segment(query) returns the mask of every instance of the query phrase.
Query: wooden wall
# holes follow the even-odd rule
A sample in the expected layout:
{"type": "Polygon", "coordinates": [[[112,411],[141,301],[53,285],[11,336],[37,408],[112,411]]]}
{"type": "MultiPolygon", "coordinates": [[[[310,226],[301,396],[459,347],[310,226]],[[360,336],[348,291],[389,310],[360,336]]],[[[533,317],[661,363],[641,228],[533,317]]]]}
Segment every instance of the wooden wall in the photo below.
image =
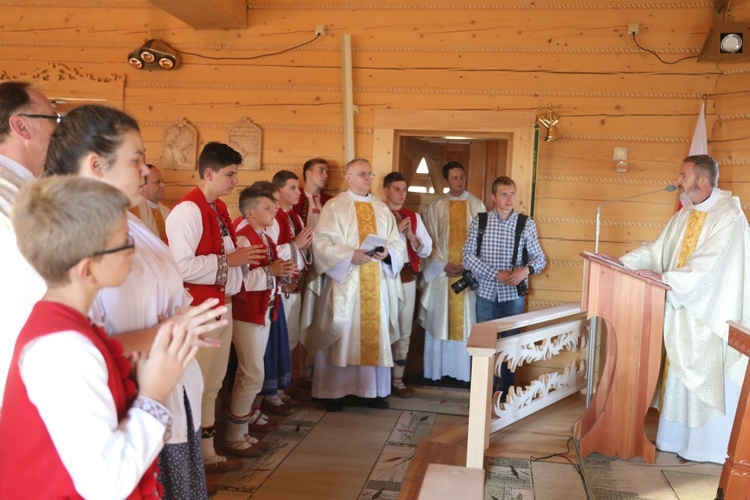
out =
{"type": "MultiPolygon", "coordinates": [[[[378,0],[365,3],[352,0],[250,1],[247,30],[195,30],[143,0],[64,0],[58,1],[0,0],[0,79],[20,78],[37,81],[50,96],[100,97],[134,115],[141,124],[150,160],[159,163],[164,128],[184,116],[198,129],[201,144],[213,140],[226,141],[226,129],[245,116],[263,128],[262,172],[242,172],[241,184],[269,178],[279,169],[301,170],[302,162],[315,155],[329,158],[336,167],[330,188],[341,189],[344,154],[341,54],[341,34],[352,35],[354,100],[360,112],[354,119],[356,154],[368,158],[373,152],[373,118],[376,110],[394,109],[534,112],[553,103],[559,116],[560,141],[539,144],[536,219],[550,266],[533,280],[532,309],[579,300],[581,268],[578,252],[593,249],[595,209],[601,201],[655,190],[675,179],[680,161],[688,152],[702,97],[706,93],[710,148],[722,164],[721,186],[738,192],[746,207],[750,198],[747,169],[750,162],[749,64],[698,63],[693,59],[669,65],[638,49],[626,32],[627,22],[640,22],[639,42],[669,61],[697,55],[711,24],[713,2],[707,0],[672,2],[565,0],[459,2],[415,0],[407,3],[378,0]],[[217,57],[252,57],[282,50],[312,39],[316,23],[328,26],[326,36],[297,50],[252,60],[211,60],[184,54],[182,67],[174,72],[133,70],[125,61],[128,53],[150,38],[160,38],[179,50],[217,57]],[[629,173],[614,172],[613,147],[629,147],[629,173]]],[[[603,208],[602,251],[618,254],[656,236],[674,210],[675,195],[665,193],[603,208]]],[[[167,171],[168,199],[175,200],[196,183],[195,172],[167,171]]],[[[750,20],[750,1],[733,1],[736,20],[750,20]]]]}

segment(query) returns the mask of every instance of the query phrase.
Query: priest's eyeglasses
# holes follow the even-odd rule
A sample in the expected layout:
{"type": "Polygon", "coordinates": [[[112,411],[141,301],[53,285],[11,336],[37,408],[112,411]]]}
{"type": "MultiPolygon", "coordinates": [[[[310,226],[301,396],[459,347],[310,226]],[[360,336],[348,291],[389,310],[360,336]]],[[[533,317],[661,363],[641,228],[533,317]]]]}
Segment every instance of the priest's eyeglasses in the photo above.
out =
{"type": "Polygon", "coordinates": [[[133,237],[128,233],[126,244],[120,247],[115,248],[107,250],[99,251],[92,254],[89,256],[92,258],[108,254],[117,253],[123,251],[127,251],[135,249],[135,243],[133,237]]]}
{"type": "Polygon", "coordinates": [[[370,177],[368,178],[373,178],[377,175],[373,172],[349,172],[353,175],[359,176],[359,177],[364,179],[370,177]]]}
{"type": "Polygon", "coordinates": [[[62,116],[58,113],[52,114],[43,114],[23,113],[19,113],[18,116],[24,116],[22,117],[33,118],[54,120],[58,125],[61,121],[62,116]]]}

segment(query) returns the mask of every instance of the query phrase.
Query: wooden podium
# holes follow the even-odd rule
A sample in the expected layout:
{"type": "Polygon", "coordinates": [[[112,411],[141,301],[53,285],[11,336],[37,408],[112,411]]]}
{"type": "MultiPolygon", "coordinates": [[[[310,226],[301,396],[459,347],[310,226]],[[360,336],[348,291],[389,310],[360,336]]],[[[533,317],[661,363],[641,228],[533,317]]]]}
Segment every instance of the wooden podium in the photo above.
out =
{"type": "MultiPolygon", "coordinates": [[[[750,492],[750,369],[747,369],[743,384],[728,447],[728,456],[723,467],[716,498],[717,500],[741,498],[747,498],[750,492]]],[[[728,345],[745,355],[750,357],[750,331],[737,323],[729,321],[728,345]]]]}
{"type": "Polygon", "coordinates": [[[573,437],[579,441],[579,452],[583,458],[596,451],[608,457],[618,456],[621,460],[637,456],[652,464],[655,460],[655,445],[645,437],[644,421],[656,387],[662,356],[662,342],[665,298],[668,285],[635,274],[594,254],[582,253],[584,260],[582,307],[588,318],[599,317],[607,320],[613,329],[607,334],[605,363],[598,388],[589,407],[575,424],[573,437]]]}

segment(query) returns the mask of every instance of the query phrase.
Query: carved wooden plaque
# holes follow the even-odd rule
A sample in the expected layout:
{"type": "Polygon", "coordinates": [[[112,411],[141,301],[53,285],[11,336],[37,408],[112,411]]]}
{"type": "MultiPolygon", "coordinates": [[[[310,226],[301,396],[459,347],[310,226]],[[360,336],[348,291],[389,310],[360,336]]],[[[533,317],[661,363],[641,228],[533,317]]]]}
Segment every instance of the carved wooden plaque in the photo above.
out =
{"type": "Polygon", "coordinates": [[[261,170],[261,153],[262,131],[260,127],[252,122],[249,118],[243,117],[240,121],[231,126],[228,130],[228,145],[235,149],[242,155],[243,161],[239,170],[261,170]]]}
{"type": "Polygon", "coordinates": [[[197,154],[198,136],[196,128],[191,125],[185,118],[182,118],[165,129],[164,140],[164,148],[162,158],[162,168],[184,170],[196,170],[197,166],[197,154]]]}

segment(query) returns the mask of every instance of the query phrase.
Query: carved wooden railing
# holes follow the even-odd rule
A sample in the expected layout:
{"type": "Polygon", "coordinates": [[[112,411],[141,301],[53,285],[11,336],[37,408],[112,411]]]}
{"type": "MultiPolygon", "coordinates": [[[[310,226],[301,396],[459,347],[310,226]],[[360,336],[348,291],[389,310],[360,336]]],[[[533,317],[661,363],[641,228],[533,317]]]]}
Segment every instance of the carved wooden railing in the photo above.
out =
{"type": "Polygon", "coordinates": [[[472,329],[467,348],[472,358],[472,369],[466,467],[484,468],[484,451],[488,448],[491,433],[503,428],[585,388],[586,360],[582,358],[572,362],[561,372],[546,373],[523,388],[512,387],[505,402],[500,402],[498,393],[492,394],[493,375],[499,375],[500,364],[507,360],[512,370],[523,364],[549,359],[564,351],[575,351],[584,349],[588,338],[587,328],[588,322],[579,304],[570,304],[477,324],[472,329]],[[529,331],[503,339],[499,338],[502,332],[524,327],[529,331]],[[528,328],[540,325],[535,329],[528,328]]]}

